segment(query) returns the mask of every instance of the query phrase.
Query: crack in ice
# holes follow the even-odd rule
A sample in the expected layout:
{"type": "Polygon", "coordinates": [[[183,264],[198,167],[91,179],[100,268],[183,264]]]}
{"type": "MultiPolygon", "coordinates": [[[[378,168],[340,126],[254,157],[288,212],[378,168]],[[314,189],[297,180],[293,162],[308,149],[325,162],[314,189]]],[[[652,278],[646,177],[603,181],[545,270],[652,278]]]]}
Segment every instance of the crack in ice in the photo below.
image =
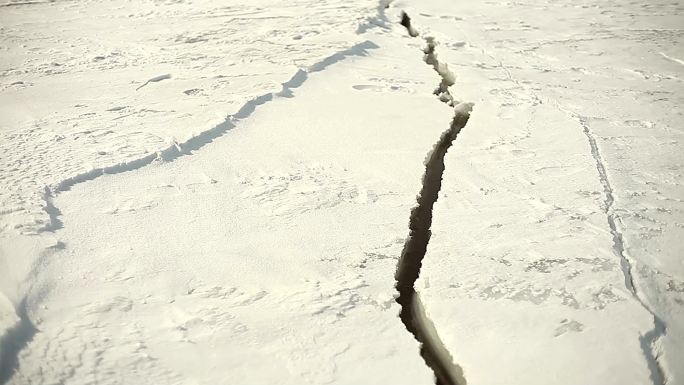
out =
{"type": "Polygon", "coordinates": [[[139,158],[104,167],[92,169],[64,180],[52,187],[45,186],[44,198],[46,202],[45,209],[51,221],[41,230],[48,231],[53,231],[61,227],[58,217],[60,212],[52,203],[52,198],[61,192],[66,191],[76,184],[92,180],[105,174],[116,174],[139,169],[152,163],[157,160],[170,161],[185,155],[189,155],[217,139],[236,126],[237,122],[250,116],[259,106],[277,99],[279,97],[293,97],[292,91],[304,84],[310,74],[322,71],[334,64],[351,56],[365,56],[368,50],[379,48],[376,44],[370,41],[366,40],[341,51],[336,52],[304,69],[299,69],[288,81],[281,83],[281,91],[264,94],[247,101],[235,114],[227,116],[225,120],[211,128],[182,142],[173,141],[166,147],[139,158]]]}
{"type": "Polygon", "coordinates": [[[405,242],[395,275],[397,291],[400,293],[396,300],[401,306],[400,318],[407,328],[421,344],[421,354],[427,364],[434,372],[437,385],[466,385],[462,368],[454,363],[453,359],[441,340],[426,312],[421,300],[415,290],[415,283],[419,276],[431,235],[432,213],[433,207],[438,198],[445,166],[444,161],[445,155],[468,120],[470,112],[470,105],[463,105],[456,113],[448,130],[444,132],[427,157],[421,190],[417,198],[417,204],[411,211],[409,223],[409,235],[405,242]]]}
{"type": "Polygon", "coordinates": [[[31,342],[38,330],[28,316],[26,298],[24,298],[16,308],[17,315],[19,319],[17,323],[12,328],[8,330],[4,338],[0,338],[0,352],[2,356],[0,360],[0,384],[6,384],[12,377],[16,369],[19,365],[19,354],[27,344],[31,342]]]}
{"type": "MultiPolygon", "coordinates": [[[[432,217],[434,204],[438,199],[445,167],[444,160],[447,152],[462,129],[466,126],[473,106],[467,103],[459,103],[455,108],[454,116],[448,129],[444,131],[426,158],[421,190],[417,197],[417,204],[411,211],[409,223],[409,235],[406,240],[396,270],[396,288],[399,294],[396,300],[401,306],[400,318],[408,330],[421,345],[420,352],[426,363],[433,371],[438,385],[463,385],[467,383],[461,367],[453,362],[453,358],[441,340],[434,325],[428,316],[420,297],[415,289],[415,283],[418,278],[431,236],[432,217]]],[[[455,77],[445,64],[439,62],[435,53],[436,41],[432,38],[427,36],[424,61],[433,67],[440,76],[440,83],[435,92],[441,101],[451,106],[455,103],[448,87],[454,84],[455,77]]],[[[404,26],[411,37],[418,37],[419,33],[411,24],[410,17],[403,11],[400,24],[404,26]]]]}

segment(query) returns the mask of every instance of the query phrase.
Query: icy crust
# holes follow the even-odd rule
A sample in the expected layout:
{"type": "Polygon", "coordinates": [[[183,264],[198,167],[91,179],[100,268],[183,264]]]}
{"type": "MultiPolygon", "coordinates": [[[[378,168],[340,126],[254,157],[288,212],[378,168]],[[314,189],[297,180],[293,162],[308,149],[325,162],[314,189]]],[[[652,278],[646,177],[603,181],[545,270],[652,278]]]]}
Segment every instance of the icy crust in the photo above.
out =
{"type": "Polygon", "coordinates": [[[255,107],[249,118],[191,155],[73,185],[53,199],[63,226],[54,233],[64,247],[45,260],[35,277],[29,294],[30,314],[39,331],[19,355],[17,372],[9,384],[58,382],[71,383],[271,383],[290,384],[313,383],[432,383],[432,374],[419,357],[417,344],[398,319],[393,276],[406,234],[408,215],[420,188],[424,155],[451,120],[453,111],[431,95],[438,78],[422,60],[419,43],[407,39],[401,30],[366,37],[375,44],[361,55],[342,55],[322,70],[309,73],[302,84],[255,107]]]}
{"type": "Polygon", "coordinates": [[[442,192],[434,210],[433,234],[417,288],[433,323],[469,382],[481,384],[517,383],[534,384],[595,383],[608,384],[681,383],[684,348],[682,242],[684,236],[681,176],[682,109],[682,35],[678,32],[683,10],[673,3],[638,4],[512,3],[465,4],[435,1],[409,4],[415,26],[440,42],[436,51],[458,77],[451,91],[455,98],[476,102],[467,127],[447,156],[442,192]]]}
{"type": "Polygon", "coordinates": [[[44,187],[52,188],[65,180],[90,171],[136,161],[151,156],[177,142],[181,143],[221,124],[228,115],[237,113],[250,99],[276,91],[301,68],[305,68],[332,54],[363,41],[355,32],[361,25],[368,29],[377,13],[377,2],[368,0],[327,2],[293,1],[283,4],[271,1],[217,2],[199,0],[178,2],[149,1],[132,3],[117,1],[91,2],[32,2],[2,7],[0,14],[0,117],[0,230],[34,234],[50,226],[50,219],[45,210],[44,187]]]}

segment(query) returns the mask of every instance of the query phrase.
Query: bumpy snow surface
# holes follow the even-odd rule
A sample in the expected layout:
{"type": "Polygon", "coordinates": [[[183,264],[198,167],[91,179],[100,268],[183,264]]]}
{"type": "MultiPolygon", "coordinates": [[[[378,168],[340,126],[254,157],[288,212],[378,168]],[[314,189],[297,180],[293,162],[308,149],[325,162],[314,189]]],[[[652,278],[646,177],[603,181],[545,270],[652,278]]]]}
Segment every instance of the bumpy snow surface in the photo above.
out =
{"type": "Polygon", "coordinates": [[[517,384],[684,385],[684,127],[684,5],[674,1],[561,1],[473,2],[444,0],[148,1],[7,1],[0,3],[0,384],[517,384]]]}

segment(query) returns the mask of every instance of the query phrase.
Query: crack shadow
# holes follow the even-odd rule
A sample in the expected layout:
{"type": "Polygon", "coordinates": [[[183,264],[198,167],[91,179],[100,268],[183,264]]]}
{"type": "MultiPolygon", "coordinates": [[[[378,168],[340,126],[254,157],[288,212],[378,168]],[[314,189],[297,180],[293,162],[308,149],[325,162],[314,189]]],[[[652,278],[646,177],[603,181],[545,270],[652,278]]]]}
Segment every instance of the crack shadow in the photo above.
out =
{"type": "MultiPolygon", "coordinates": [[[[448,69],[447,65],[439,61],[435,52],[436,42],[433,37],[425,37],[426,47],[423,51],[425,63],[433,67],[440,77],[440,82],[434,93],[440,101],[454,108],[454,116],[448,129],[444,131],[425,161],[425,172],[423,176],[421,190],[417,197],[417,205],[411,211],[409,222],[409,235],[405,242],[395,273],[396,287],[399,294],[395,301],[401,305],[400,319],[421,345],[420,353],[426,363],[433,371],[437,385],[467,385],[463,369],[455,363],[450,353],[441,340],[433,323],[428,316],[423,304],[415,289],[415,283],[418,278],[431,236],[431,228],[434,203],[438,200],[445,168],[444,159],[448,150],[462,129],[466,126],[472,110],[472,103],[456,103],[448,88],[455,83],[455,75],[448,69]]],[[[405,27],[411,37],[418,37],[420,33],[412,26],[410,17],[402,11],[400,24],[405,27]]]]}
{"type": "Polygon", "coordinates": [[[8,330],[4,338],[0,338],[0,384],[6,384],[11,378],[19,367],[19,354],[32,340],[38,330],[29,319],[27,312],[26,298],[24,298],[16,308],[19,319],[15,326],[8,330]]]}

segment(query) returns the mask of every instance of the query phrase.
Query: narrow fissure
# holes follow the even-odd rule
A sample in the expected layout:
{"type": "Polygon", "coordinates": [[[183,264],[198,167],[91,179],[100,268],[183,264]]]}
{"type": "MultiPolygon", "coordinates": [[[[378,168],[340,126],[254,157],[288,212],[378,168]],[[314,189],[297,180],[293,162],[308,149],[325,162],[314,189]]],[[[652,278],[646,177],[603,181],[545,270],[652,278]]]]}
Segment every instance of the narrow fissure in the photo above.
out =
{"type": "Polygon", "coordinates": [[[31,341],[38,330],[30,320],[27,313],[27,308],[26,299],[23,299],[16,308],[19,320],[15,326],[8,330],[4,338],[0,338],[0,352],[2,356],[0,360],[0,384],[6,384],[16,371],[19,365],[19,352],[31,341]]]}
{"type": "Polygon", "coordinates": [[[640,345],[647,362],[650,373],[651,380],[654,385],[663,385],[667,383],[665,372],[659,361],[659,355],[657,351],[657,342],[666,332],[666,325],[645,302],[638,293],[635,285],[632,271],[633,267],[631,262],[625,254],[623,235],[617,228],[612,208],[614,201],[613,189],[608,178],[607,172],[594,135],[591,130],[586,117],[582,116],[576,116],[588,140],[604,192],[604,198],[603,208],[613,240],[613,251],[619,258],[625,281],[625,286],[644,309],[653,316],[654,327],[651,331],[639,337],[640,345]]]}
{"type": "MultiPolygon", "coordinates": [[[[432,322],[428,317],[422,302],[415,290],[415,283],[418,278],[431,236],[433,207],[438,198],[445,166],[444,159],[447,152],[460,132],[467,124],[473,105],[459,102],[455,107],[454,117],[448,129],[442,133],[439,139],[425,160],[425,172],[422,179],[422,188],[417,197],[417,204],[411,211],[409,222],[409,235],[406,240],[396,270],[396,288],[399,294],[396,300],[401,306],[400,319],[421,345],[420,352],[426,364],[434,371],[436,385],[463,385],[467,383],[461,367],[454,363],[451,355],[441,340],[432,322]]],[[[435,93],[441,101],[451,106],[456,104],[447,87],[454,84],[454,76],[445,65],[439,62],[435,53],[436,42],[431,38],[426,38],[426,44],[424,61],[433,67],[442,79],[435,93]]],[[[402,13],[401,23],[413,38],[420,35],[411,24],[411,19],[406,13],[402,13]]]]}

